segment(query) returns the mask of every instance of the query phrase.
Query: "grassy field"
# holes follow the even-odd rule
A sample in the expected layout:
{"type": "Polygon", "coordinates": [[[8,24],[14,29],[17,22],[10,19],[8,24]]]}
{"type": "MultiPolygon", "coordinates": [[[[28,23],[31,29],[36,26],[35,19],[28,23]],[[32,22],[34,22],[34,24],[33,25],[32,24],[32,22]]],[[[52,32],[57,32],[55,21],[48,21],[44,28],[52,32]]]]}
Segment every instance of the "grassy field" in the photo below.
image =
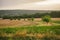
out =
{"type": "Polygon", "coordinates": [[[47,25],[46,23],[42,22],[41,18],[35,18],[34,21],[30,21],[26,19],[24,22],[24,19],[19,20],[15,20],[3,19],[5,20],[1,19],[0,22],[0,28],[3,27],[3,28],[6,27],[10,27],[23,26],[28,26],[35,25],[44,26],[48,25],[46,26],[58,25],[59,24],[60,26],[60,18],[52,18],[52,21],[47,25]]]}
{"type": "Polygon", "coordinates": [[[4,20],[0,20],[0,40],[60,40],[60,19],[57,18],[55,21],[55,18],[53,19],[52,20],[49,24],[44,23],[46,22],[40,21],[42,20],[38,18],[33,21],[25,20],[25,22],[22,18],[22,20],[10,20],[6,19],[4,20]]]}
{"type": "Polygon", "coordinates": [[[24,25],[23,27],[19,27],[11,28],[0,28],[0,39],[3,40],[60,40],[60,26],[27,26],[25,27],[24,25]]]}

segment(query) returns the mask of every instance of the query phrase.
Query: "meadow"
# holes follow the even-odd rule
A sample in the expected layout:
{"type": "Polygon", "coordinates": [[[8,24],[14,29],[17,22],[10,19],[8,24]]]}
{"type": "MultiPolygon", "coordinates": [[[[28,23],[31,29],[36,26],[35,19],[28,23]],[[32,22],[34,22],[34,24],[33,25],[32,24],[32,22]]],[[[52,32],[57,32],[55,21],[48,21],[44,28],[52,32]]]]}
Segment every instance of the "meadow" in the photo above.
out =
{"type": "Polygon", "coordinates": [[[48,24],[44,22],[39,18],[35,18],[34,21],[26,20],[28,19],[24,20],[23,19],[19,20],[15,20],[3,19],[5,20],[1,19],[0,20],[0,40],[60,40],[60,18],[53,18],[52,17],[51,22],[48,23],[48,24]]]}

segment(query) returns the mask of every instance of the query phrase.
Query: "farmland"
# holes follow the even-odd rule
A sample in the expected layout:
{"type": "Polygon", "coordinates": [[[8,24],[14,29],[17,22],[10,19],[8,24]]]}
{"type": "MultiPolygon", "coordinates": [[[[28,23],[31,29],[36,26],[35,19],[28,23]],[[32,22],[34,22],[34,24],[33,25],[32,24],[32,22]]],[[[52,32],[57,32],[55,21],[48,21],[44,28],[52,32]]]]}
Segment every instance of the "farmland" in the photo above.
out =
{"type": "Polygon", "coordinates": [[[48,23],[50,24],[47,24],[40,19],[42,18],[34,18],[34,21],[28,20],[26,19],[25,21],[24,19],[18,20],[14,20],[4,19],[0,19],[0,40],[60,40],[60,18],[51,18],[51,22],[48,23]]]}
{"type": "Polygon", "coordinates": [[[21,40],[19,39],[24,40],[28,40],[26,39],[31,40],[38,40],[36,39],[41,40],[47,40],[45,39],[49,40],[53,39],[51,40],[60,40],[60,26],[25,26],[27,27],[23,27],[13,28],[4,28],[0,29],[0,39],[5,40],[3,39],[10,40],[8,39],[15,40],[21,40]]]}
{"type": "MultiPolygon", "coordinates": [[[[34,21],[29,21],[29,20],[27,20],[27,19],[24,21],[24,19],[21,19],[21,20],[9,20],[9,19],[5,19],[4,20],[2,19],[0,20],[0,27],[9,27],[10,26],[11,27],[11,26],[31,26],[31,25],[44,25],[44,26],[47,25],[46,23],[42,22],[41,18],[35,18],[34,21]]],[[[53,20],[51,21],[52,24],[50,24],[50,25],[55,25],[54,23],[59,23],[60,24],[60,18],[51,18],[53,20]],[[53,21],[53,23],[52,22],[53,21]]],[[[49,24],[48,25],[49,25],[49,24]]]]}

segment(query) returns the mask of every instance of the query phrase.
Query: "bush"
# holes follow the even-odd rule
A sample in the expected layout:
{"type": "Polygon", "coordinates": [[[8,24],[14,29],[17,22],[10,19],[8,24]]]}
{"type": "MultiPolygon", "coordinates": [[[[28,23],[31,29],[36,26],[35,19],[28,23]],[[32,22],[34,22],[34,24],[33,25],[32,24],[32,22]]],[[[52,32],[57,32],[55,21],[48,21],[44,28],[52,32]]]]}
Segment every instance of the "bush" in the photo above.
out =
{"type": "Polygon", "coordinates": [[[31,20],[34,21],[34,18],[32,16],[31,20]]]}
{"type": "Polygon", "coordinates": [[[48,15],[44,16],[43,15],[42,19],[44,22],[49,23],[51,19],[52,18],[48,15]]]}

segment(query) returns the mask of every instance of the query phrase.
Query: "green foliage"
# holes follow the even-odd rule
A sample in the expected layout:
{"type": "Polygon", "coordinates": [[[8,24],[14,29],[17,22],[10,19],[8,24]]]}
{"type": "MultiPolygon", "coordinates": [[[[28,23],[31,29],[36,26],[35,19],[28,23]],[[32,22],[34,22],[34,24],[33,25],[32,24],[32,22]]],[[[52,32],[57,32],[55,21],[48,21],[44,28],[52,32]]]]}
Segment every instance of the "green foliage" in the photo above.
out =
{"type": "Polygon", "coordinates": [[[51,22],[60,24],[60,20],[56,20],[55,22],[54,20],[51,22]]]}
{"type": "Polygon", "coordinates": [[[21,18],[18,18],[18,20],[21,20],[21,18]]]}
{"type": "MultiPolygon", "coordinates": [[[[2,40],[6,39],[7,40],[11,39],[12,40],[21,40],[19,39],[24,40],[38,40],[36,39],[41,40],[58,40],[57,35],[55,38],[55,34],[58,35],[60,35],[60,31],[58,30],[60,30],[60,26],[25,26],[27,27],[24,26],[22,27],[10,28],[0,28],[0,33],[5,33],[8,34],[14,34],[12,36],[14,37],[5,37],[7,36],[3,37],[2,38],[1,34],[0,35],[0,39],[2,40]],[[24,37],[17,34],[19,36],[14,36],[18,30],[20,33],[25,31],[26,29],[27,33],[25,34],[29,34],[32,33],[34,35],[35,34],[39,34],[37,33],[42,34],[46,35],[41,38],[37,38],[37,36],[25,36],[24,37]]],[[[3,34],[3,35],[4,35],[5,34],[3,34]]]]}
{"type": "Polygon", "coordinates": [[[15,19],[21,20],[21,17],[19,16],[15,19]]]}
{"type": "Polygon", "coordinates": [[[46,33],[48,30],[48,32],[52,31],[54,33],[59,34],[60,33],[59,29],[60,31],[60,26],[25,26],[27,27],[24,26],[22,27],[10,28],[0,28],[0,32],[11,33],[13,33],[17,31],[21,31],[25,30],[29,33],[35,32],[36,33],[46,33]]]}
{"type": "Polygon", "coordinates": [[[32,16],[31,20],[34,21],[34,18],[32,16]]]}
{"type": "Polygon", "coordinates": [[[11,17],[8,19],[13,20],[13,18],[11,17]]]}
{"type": "Polygon", "coordinates": [[[5,16],[7,13],[7,16],[13,16],[17,16],[17,15],[20,16],[23,18],[24,17],[30,18],[31,17],[39,18],[44,15],[48,15],[47,14],[54,18],[60,18],[60,11],[49,11],[37,10],[0,10],[0,16],[5,16]],[[18,14],[16,15],[16,12],[18,14]],[[31,15],[32,14],[34,15],[31,15]]]}
{"type": "MultiPolygon", "coordinates": [[[[59,13],[60,15],[60,12],[58,10],[57,12],[56,11],[52,12],[48,13],[47,11],[47,13],[45,12],[40,13],[42,12],[39,13],[39,12],[31,14],[23,13],[25,14],[19,15],[2,15],[4,16],[0,15],[0,18],[6,19],[10,19],[12,17],[14,19],[25,18],[33,18],[31,17],[36,18],[40,18],[45,15],[49,15],[53,18],[59,18],[60,17],[59,13]],[[55,16],[55,14],[56,14],[56,15],[55,16]]],[[[5,13],[5,12],[4,11],[4,13],[5,13]]]]}
{"type": "Polygon", "coordinates": [[[51,18],[49,15],[45,15],[47,16],[43,16],[42,19],[43,21],[47,23],[50,22],[51,18]]]}

